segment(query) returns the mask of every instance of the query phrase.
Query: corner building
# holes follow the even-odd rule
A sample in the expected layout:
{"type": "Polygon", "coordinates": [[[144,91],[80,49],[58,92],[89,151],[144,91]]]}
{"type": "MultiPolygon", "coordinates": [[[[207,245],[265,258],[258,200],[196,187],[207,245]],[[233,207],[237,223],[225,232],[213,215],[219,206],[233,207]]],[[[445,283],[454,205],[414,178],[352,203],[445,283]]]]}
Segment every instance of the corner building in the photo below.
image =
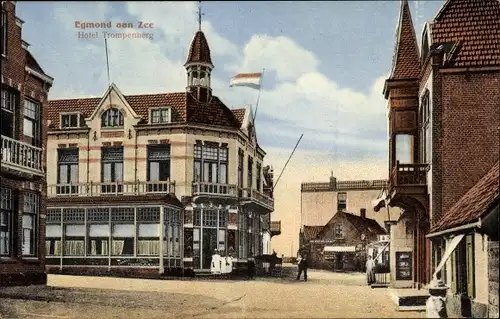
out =
{"type": "Polygon", "coordinates": [[[19,285],[46,284],[44,259],[45,253],[43,244],[45,231],[46,177],[45,157],[46,151],[46,101],[53,79],[45,73],[29,50],[29,44],[22,39],[22,28],[24,23],[16,14],[16,1],[1,1],[1,8],[1,119],[1,146],[0,241],[0,286],[19,285]]]}
{"type": "Polygon", "coordinates": [[[123,95],[113,83],[102,98],[88,98],[49,101],[48,176],[48,203],[46,240],[47,268],[50,272],[152,276],[209,271],[212,253],[217,249],[238,258],[238,267],[245,267],[248,258],[262,254],[264,249],[263,238],[270,238],[270,215],[274,208],[272,192],[273,176],[269,166],[264,166],[265,152],[258,145],[253,127],[252,106],[231,110],[217,97],[212,94],[211,75],[213,68],[208,43],[201,29],[194,36],[185,65],[187,76],[187,92],[138,95],[123,95]]]}

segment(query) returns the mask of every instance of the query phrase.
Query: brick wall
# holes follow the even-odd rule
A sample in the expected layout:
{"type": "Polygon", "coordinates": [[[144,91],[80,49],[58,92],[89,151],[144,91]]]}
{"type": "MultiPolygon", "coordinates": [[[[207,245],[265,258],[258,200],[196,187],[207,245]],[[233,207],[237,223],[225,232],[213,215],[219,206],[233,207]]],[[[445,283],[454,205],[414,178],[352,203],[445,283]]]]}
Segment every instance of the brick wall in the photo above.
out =
{"type": "MultiPolygon", "coordinates": [[[[13,237],[16,244],[11,257],[1,261],[0,274],[0,286],[16,284],[42,284],[46,282],[46,277],[44,272],[45,248],[45,222],[46,200],[46,185],[45,178],[30,178],[25,176],[14,174],[7,175],[2,171],[1,185],[10,188],[14,191],[15,213],[17,212],[13,227],[14,231],[13,237]],[[37,230],[39,241],[37,245],[37,258],[22,258],[22,228],[23,192],[35,190],[40,194],[39,218],[37,222],[37,230]]],[[[16,22],[15,4],[9,1],[4,1],[1,9],[7,13],[7,22],[8,36],[6,56],[1,58],[2,87],[18,91],[19,100],[15,110],[15,125],[14,138],[23,142],[23,101],[26,97],[42,103],[47,100],[47,88],[42,81],[32,75],[28,75],[25,70],[26,60],[26,52],[22,45],[22,28],[16,22]]],[[[45,149],[47,137],[47,129],[45,123],[47,112],[46,108],[42,105],[41,128],[42,147],[45,149]]],[[[42,167],[46,168],[44,155],[42,167]]]]}
{"type": "Polygon", "coordinates": [[[499,241],[488,241],[488,271],[489,293],[489,297],[488,314],[489,318],[498,318],[499,316],[499,267],[499,241]]]}
{"type": "Polygon", "coordinates": [[[442,209],[441,214],[445,212],[461,197],[483,176],[487,173],[500,157],[499,148],[500,90],[500,72],[493,73],[471,74],[442,74],[442,129],[441,133],[442,139],[441,147],[432,152],[441,154],[442,185],[436,189],[446,190],[442,192],[442,209]]]}

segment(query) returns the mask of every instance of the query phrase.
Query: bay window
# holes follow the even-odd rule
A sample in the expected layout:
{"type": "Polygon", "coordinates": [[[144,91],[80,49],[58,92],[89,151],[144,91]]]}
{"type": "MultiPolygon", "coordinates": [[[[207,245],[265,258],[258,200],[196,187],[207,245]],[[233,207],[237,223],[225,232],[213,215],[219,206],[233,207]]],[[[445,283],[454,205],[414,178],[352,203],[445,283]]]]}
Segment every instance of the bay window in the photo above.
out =
{"type": "Polygon", "coordinates": [[[405,134],[396,134],[396,140],[395,138],[396,148],[396,161],[398,161],[402,164],[409,164],[413,163],[413,156],[412,152],[413,140],[413,135],[405,134]]]}
{"type": "Polygon", "coordinates": [[[13,227],[12,222],[14,211],[13,191],[8,188],[2,187],[1,189],[0,224],[0,256],[7,256],[11,254],[12,244],[12,231],[13,227]]]}
{"type": "Polygon", "coordinates": [[[106,193],[123,192],[123,186],[122,184],[123,180],[123,147],[103,147],[101,153],[101,181],[104,183],[101,187],[101,192],[106,193]]]}
{"type": "Polygon", "coordinates": [[[24,193],[24,205],[22,220],[22,252],[23,256],[35,256],[37,252],[37,230],[38,226],[39,204],[39,195],[35,193],[24,193]]]}
{"type": "Polygon", "coordinates": [[[41,140],[41,108],[39,103],[25,98],[24,103],[24,115],[23,130],[26,141],[35,146],[40,146],[42,141],[41,140]]]}

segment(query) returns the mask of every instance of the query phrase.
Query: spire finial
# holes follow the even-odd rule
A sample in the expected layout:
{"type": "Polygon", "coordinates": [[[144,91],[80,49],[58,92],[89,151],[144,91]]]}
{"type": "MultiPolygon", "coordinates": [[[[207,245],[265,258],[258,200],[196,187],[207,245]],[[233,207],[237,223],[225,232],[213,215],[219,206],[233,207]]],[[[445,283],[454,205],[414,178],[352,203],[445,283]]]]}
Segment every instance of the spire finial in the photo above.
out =
{"type": "Polygon", "coordinates": [[[201,1],[198,1],[198,19],[199,31],[201,31],[201,17],[204,15],[201,10],[201,1]]]}

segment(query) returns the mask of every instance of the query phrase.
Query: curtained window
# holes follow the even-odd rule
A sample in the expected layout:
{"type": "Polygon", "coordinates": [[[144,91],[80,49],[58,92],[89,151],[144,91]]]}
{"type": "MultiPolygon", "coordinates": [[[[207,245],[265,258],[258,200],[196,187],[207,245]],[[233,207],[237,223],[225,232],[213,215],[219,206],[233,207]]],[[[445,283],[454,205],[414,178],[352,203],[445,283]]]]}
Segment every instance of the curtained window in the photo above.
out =
{"type": "Polygon", "coordinates": [[[160,241],[159,234],[160,225],[156,223],[143,223],[138,225],[138,230],[137,255],[150,255],[159,256],[159,245],[160,241]]]}
{"type": "Polygon", "coordinates": [[[57,194],[74,194],[78,192],[78,186],[71,186],[66,184],[77,184],[79,181],[79,148],[65,148],[61,149],[58,149],[58,179],[57,194]]]}
{"type": "Polygon", "coordinates": [[[48,224],[50,225],[46,225],[46,255],[51,256],[60,256],[62,248],[61,243],[62,228],[61,225],[52,225],[48,224]]]}
{"type": "Polygon", "coordinates": [[[39,203],[39,195],[35,193],[24,193],[24,206],[22,220],[22,227],[23,231],[22,236],[22,252],[23,256],[35,256],[37,252],[37,231],[38,225],[39,203]]]}
{"type": "Polygon", "coordinates": [[[122,112],[116,108],[110,108],[103,113],[101,119],[101,127],[123,127],[124,123],[124,118],[122,112]]]}
{"type": "Polygon", "coordinates": [[[112,243],[112,249],[111,253],[113,256],[128,255],[134,255],[134,249],[135,227],[133,223],[131,224],[113,224],[112,243]]]}
{"type": "Polygon", "coordinates": [[[89,230],[89,236],[88,240],[89,244],[88,250],[88,254],[92,256],[109,256],[109,244],[110,228],[108,223],[104,224],[105,223],[99,224],[88,224],[89,230]]]}
{"type": "Polygon", "coordinates": [[[65,224],[64,253],[65,256],[85,256],[85,225],[81,224],[65,224]]]}
{"type": "Polygon", "coordinates": [[[206,142],[204,145],[200,144],[196,144],[194,147],[194,181],[199,182],[224,184],[228,184],[228,151],[227,147],[219,146],[219,144],[206,142]]]}
{"type": "Polygon", "coordinates": [[[123,185],[120,184],[123,182],[123,147],[103,147],[101,151],[101,180],[103,184],[101,191],[105,193],[123,192],[123,185]]]}

